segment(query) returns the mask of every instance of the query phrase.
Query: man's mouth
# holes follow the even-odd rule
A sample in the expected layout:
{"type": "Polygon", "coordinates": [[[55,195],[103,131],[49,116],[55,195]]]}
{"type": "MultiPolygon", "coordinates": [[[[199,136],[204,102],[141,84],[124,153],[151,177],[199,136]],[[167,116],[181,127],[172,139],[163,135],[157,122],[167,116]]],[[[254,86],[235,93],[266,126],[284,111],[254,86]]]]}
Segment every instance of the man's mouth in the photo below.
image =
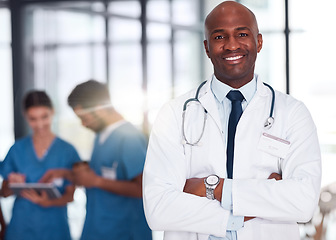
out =
{"type": "Polygon", "coordinates": [[[240,55],[238,56],[228,57],[224,58],[225,60],[230,61],[234,61],[240,59],[244,57],[244,55],[240,55]]]}

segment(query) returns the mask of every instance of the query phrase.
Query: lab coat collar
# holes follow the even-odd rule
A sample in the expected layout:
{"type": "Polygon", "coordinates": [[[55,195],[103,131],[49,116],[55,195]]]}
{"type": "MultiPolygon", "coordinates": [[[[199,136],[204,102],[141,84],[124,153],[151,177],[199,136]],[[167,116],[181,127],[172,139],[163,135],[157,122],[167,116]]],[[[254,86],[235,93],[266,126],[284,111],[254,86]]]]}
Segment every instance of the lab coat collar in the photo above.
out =
{"type": "Polygon", "coordinates": [[[257,81],[257,89],[256,94],[258,94],[260,96],[264,97],[270,95],[271,93],[268,87],[263,84],[263,81],[260,80],[258,75],[256,75],[257,81]]]}
{"type": "MultiPolygon", "coordinates": [[[[269,87],[266,87],[260,79],[258,75],[256,74],[255,73],[255,77],[257,81],[257,89],[256,94],[258,94],[260,96],[265,96],[263,97],[270,95],[271,93],[268,88],[269,87]]],[[[204,96],[209,94],[207,93],[210,93],[213,95],[211,91],[211,83],[213,79],[213,74],[207,81],[205,85],[201,88],[199,96],[199,100],[200,99],[204,96]]]]}
{"type": "MultiPolygon", "coordinates": [[[[209,115],[213,118],[220,130],[222,130],[222,125],[220,120],[219,111],[218,111],[215,97],[211,90],[211,83],[213,78],[213,74],[207,81],[204,86],[200,89],[199,96],[199,100],[203,106],[208,112],[209,115]]],[[[257,80],[257,90],[251,102],[248,106],[247,108],[251,110],[259,107],[260,105],[259,104],[255,105],[256,98],[263,97],[261,98],[271,95],[271,93],[269,89],[263,83],[259,78],[257,74],[255,76],[257,80]]]]}
{"type": "Polygon", "coordinates": [[[211,83],[213,78],[211,77],[212,78],[208,79],[204,86],[200,89],[199,98],[199,100],[204,108],[206,109],[208,113],[214,120],[221,131],[222,131],[222,125],[220,120],[219,111],[218,111],[216,102],[215,97],[211,90],[211,83]]]}
{"type": "MultiPolygon", "coordinates": [[[[254,111],[255,110],[263,107],[262,103],[261,105],[260,102],[261,101],[270,101],[265,99],[270,99],[270,97],[272,94],[272,93],[268,87],[264,85],[262,80],[257,76],[257,90],[254,96],[249,104],[244,111],[243,114],[244,115],[244,112],[254,111]]],[[[243,116],[241,117],[242,119],[243,117],[243,116]]]]}

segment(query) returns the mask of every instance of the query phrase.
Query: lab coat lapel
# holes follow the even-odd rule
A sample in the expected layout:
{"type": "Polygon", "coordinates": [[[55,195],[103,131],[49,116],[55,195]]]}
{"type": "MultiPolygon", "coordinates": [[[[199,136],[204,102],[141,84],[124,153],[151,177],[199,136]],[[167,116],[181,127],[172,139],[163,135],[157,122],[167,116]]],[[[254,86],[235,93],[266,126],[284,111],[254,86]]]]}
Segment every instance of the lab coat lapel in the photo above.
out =
{"type": "Polygon", "coordinates": [[[212,92],[210,87],[211,85],[211,80],[208,80],[207,82],[200,91],[199,100],[204,108],[207,110],[209,116],[212,117],[219,129],[222,131],[222,127],[216,101],[214,96],[212,92]]]}

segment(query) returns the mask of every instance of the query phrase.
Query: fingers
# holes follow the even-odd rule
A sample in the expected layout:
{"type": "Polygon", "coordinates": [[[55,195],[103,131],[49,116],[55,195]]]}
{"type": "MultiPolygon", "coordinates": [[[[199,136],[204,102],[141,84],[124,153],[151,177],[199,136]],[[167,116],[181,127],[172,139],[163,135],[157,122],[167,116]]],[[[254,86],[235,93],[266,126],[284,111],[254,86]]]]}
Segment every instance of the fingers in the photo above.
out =
{"type": "Polygon", "coordinates": [[[273,172],[273,174],[272,172],[268,178],[269,179],[274,179],[278,181],[278,180],[282,180],[282,176],[280,174],[273,172]]]}
{"type": "Polygon", "coordinates": [[[51,183],[53,179],[53,174],[49,169],[42,177],[39,181],[41,183],[51,183]]]}
{"type": "Polygon", "coordinates": [[[25,190],[21,192],[21,196],[33,202],[36,202],[39,197],[38,193],[34,190],[25,190]]]}
{"type": "Polygon", "coordinates": [[[244,222],[254,219],[256,217],[244,217],[244,222]]]}
{"type": "Polygon", "coordinates": [[[83,165],[77,166],[74,168],[73,169],[73,181],[76,185],[81,186],[90,187],[94,181],[96,176],[95,172],[86,164],[87,165],[81,164],[83,165]]]}
{"type": "Polygon", "coordinates": [[[32,190],[25,190],[21,192],[21,196],[34,203],[42,205],[45,205],[46,202],[48,202],[49,198],[46,192],[47,191],[41,191],[41,193],[40,194],[34,190],[30,189],[32,190]]]}
{"type": "Polygon", "coordinates": [[[51,169],[46,172],[39,181],[39,182],[44,183],[51,183],[56,179],[62,179],[64,178],[70,181],[72,181],[72,171],[67,169],[51,169]]]}
{"type": "Polygon", "coordinates": [[[11,183],[24,183],[26,179],[25,175],[18,173],[10,173],[8,177],[8,182],[11,183]]]}
{"type": "Polygon", "coordinates": [[[54,181],[54,179],[59,178],[64,178],[66,174],[65,170],[61,169],[50,169],[45,173],[39,181],[39,182],[44,183],[50,183],[54,181]]]}

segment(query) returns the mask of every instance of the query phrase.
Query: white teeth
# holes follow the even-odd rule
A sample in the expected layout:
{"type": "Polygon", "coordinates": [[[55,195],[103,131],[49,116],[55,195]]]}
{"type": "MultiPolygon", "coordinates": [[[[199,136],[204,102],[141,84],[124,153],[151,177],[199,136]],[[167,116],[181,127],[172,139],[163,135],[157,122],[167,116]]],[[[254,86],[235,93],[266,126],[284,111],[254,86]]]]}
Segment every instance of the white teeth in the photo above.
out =
{"type": "Polygon", "coordinates": [[[229,57],[224,59],[230,61],[237,60],[243,57],[244,56],[236,56],[234,57],[229,57]]]}

